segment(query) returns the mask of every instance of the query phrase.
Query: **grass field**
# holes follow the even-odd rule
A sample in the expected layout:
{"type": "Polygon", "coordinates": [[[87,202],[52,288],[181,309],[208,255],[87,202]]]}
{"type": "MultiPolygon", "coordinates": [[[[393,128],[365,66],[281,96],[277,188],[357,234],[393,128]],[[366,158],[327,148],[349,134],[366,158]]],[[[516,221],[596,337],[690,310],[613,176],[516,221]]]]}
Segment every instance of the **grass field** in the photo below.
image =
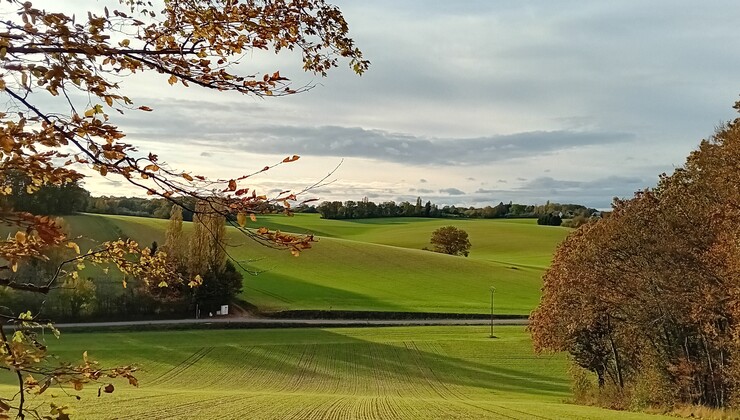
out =
{"type": "MultiPolygon", "coordinates": [[[[489,339],[486,327],[389,327],[350,329],[225,330],[162,332],[65,334],[51,346],[62,358],[79,360],[84,349],[93,358],[105,364],[137,363],[144,369],[139,373],[140,389],[116,382],[116,393],[96,398],[97,386],[82,391],[80,402],[58,389],[49,390],[57,403],[71,403],[81,415],[77,418],[106,419],[346,419],[481,419],[485,418],[520,419],[639,419],[647,416],[566,404],[569,394],[565,356],[533,356],[528,335],[522,327],[497,327],[497,339],[489,339]]],[[[8,384],[12,378],[5,372],[0,372],[0,382],[8,384]]],[[[0,393],[7,395],[11,388],[0,389],[0,393]]]]}
{"type": "MultiPolygon", "coordinates": [[[[297,233],[312,232],[320,236],[312,249],[297,257],[258,245],[230,228],[230,254],[251,269],[262,272],[257,276],[245,275],[243,299],[265,310],[360,310],[418,312],[487,313],[490,302],[489,286],[496,286],[496,312],[503,314],[528,314],[538,303],[542,271],[549,263],[556,244],[570,232],[565,228],[539,226],[532,220],[453,220],[400,218],[353,221],[324,220],[313,214],[299,214],[294,217],[276,216],[261,216],[256,224],[297,233]],[[469,258],[448,256],[421,250],[426,245],[433,229],[452,223],[468,231],[473,246],[469,258]]],[[[155,240],[162,244],[167,220],[120,216],[81,215],[66,218],[75,234],[100,240],[126,235],[148,245],[155,240]]],[[[94,246],[93,241],[81,240],[83,248],[94,246]]]]}

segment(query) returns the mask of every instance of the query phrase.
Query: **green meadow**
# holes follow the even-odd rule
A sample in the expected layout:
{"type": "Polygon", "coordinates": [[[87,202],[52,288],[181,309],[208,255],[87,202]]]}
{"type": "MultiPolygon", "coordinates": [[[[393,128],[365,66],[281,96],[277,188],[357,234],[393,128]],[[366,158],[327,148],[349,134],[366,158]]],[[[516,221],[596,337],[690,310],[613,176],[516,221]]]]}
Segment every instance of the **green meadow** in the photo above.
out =
{"type": "MultiPolygon", "coordinates": [[[[278,215],[260,216],[253,227],[263,226],[289,232],[315,234],[318,242],[298,257],[257,244],[234,229],[229,229],[229,252],[246,270],[242,298],[266,311],[296,310],[333,310],[468,313],[487,313],[490,309],[490,286],[496,287],[495,304],[497,313],[524,315],[529,313],[538,303],[542,272],[549,265],[555,246],[570,232],[567,228],[539,226],[532,219],[460,220],[409,218],[390,218],[346,221],[321,219],[315,214],[298,214],[293,217],[278,215]],[[469,232],[472,248],[469,258],[444,255],[423,250],[435,228],[452,224],[469,232]]],[[[167,220],[108,215],[78,215],[65,217],[74,234],[93,239],[80,239],[82,248],[93,248],[96,242],[126,235],[147,245],[154,241],[162,243],[167,220]]],[[[191,227],[185,222],[185,232],[191,227]]]]}
{"type": "MultiPolygon", "coordinates": [[[[244,330],[203,330],[155,332],[63,334],[60,340],[48,339],[50,346],[59,357],[66,360],[81,360],[82,351],[87,350],[91,358],[106,365],[137,364],[143,368],[137,375],[141,385],[135,389],[123,381],[114,381],[116,392],[97,397],[98,385],[89,385],[79,393],[69,389],[50,388],[44,397],[31,400],[31,404],[47,409],[49,401],[72,405],[81,419],[246,419],[436,419],[632,419],[645,418],[644,414],[612,411],[566,403],[570,394],[565,355],[533,355],[529,337],[522,327],[497,327],[497,339],[489,339],[486,327],[386,327],[379,328],[244,330]]],[[[0,394],[9,395],[13,376],[0,371],[0,394]]]]}

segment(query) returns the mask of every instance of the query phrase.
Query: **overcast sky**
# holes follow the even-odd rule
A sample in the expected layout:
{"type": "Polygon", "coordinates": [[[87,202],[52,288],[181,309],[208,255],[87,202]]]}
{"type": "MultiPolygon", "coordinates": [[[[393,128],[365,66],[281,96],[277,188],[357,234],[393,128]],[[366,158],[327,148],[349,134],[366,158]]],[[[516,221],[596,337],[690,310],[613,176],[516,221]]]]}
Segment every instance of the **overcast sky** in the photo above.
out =
{"type": "MultiPolygon", "coordinates": [[[[297,153],[302,159],[254,179],[264,192],[312,184],[341,162],[329,185],[310,193],[321,200],[415,200],[417,196],[436,203],[481,206],[511,201],[525,203],[574,202],[607,209],[613,196],[628,197],[636,190],[656,184],[657,176],[682,164],[687,154],[721,122],[736,117],[731,107],[740,93],[740,37],[737,32],[740,2],[638,1],[591,2],[573,1],[336,1],[345,14],[355,41],[373,65],[366,74],[358,78],[344,64],[324,79],[302,73],[296,56],[275,57],[256,53],[244,64],[249,72],[279,70],[297,85],[316,84],[313,90],[296,96],[264,100],[191,88],[170,87],[160,75],[124,84],[129,97],[156,110],[151,113],[130,113],[116,121],[128,132],[128,141],[158,153],[173,166],[220,177],[236,176],[297,153]]],[[[95,194],[120,194],[128,191],[115,181],[101,182],[89,180],[87,185],[95,194]]]]}

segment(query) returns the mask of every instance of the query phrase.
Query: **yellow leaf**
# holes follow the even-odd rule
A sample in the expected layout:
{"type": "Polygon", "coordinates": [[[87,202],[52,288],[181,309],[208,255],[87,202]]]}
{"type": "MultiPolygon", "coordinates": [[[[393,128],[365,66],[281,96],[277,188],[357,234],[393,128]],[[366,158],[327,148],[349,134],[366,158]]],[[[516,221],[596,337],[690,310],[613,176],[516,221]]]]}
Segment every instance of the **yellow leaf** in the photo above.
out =
{"type": "Polygon", "coordinates": [[[72,242],[68,242],[67,247],[74,250],[77,253],[75,254],[80,254],[80,249],[78,245],[76,243],[72,242]]]}
{"type": "Polygon", "coordinates": [[[168,287],[168,283],[164,281],[161,281],[158,285],[158,287],[163,288],[168,287]]]}
{"type": "Polygon", "coordinates": [[[85,117],[93,117],[95,115],[95,111],[97,111],[93,108],[86,110],[84,114],[85,117]]]}
{"type": "Polygon", "coordinates": [[[183,172],[182,177],[185,179],[189,181],[193,181],[193,177],[186,173],[184,173],[183,172]]]}
{"type": "Polygon", "coordinates": [[[176,76],[172,75],[171,75],[168,80],[168,83],[171,85],[173,85],[178,82],[176,81],[178,80],[176,76]]]}
{"type": "Polygon", "coordinates": [[[12,137],[8,135],[1,137],[0,140],[0,146],[6,153],[10,153],[12,151],[16,144],[12,137]]]}
{"type": "Polygon", "coordinates": [[[237,214],[237,221],[240,226],[243,227],[246,225],[246,215],[243,213],[241,212],[237,214]]]}
{"type": "Polygon", "coordinates": [[[256,222],[257,219],[254,213],[250,213],[250,219],[254,222],[256,222]]]}
{"type": "Polygon", "coordinates": [[[25,233],[21,231],[17,231],[15,235],[15,239],[17,243],[24,244],[26,241],[26,235],[25,233]]]}

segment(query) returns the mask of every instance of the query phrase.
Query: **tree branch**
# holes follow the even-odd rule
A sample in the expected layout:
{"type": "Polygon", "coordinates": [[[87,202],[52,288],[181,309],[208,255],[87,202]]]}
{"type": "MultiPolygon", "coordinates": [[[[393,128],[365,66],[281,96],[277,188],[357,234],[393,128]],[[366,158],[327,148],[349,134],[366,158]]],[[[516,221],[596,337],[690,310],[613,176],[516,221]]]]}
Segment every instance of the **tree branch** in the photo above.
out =
{"type": "MultiPolygon", "coordinates": [[[[19,369],[14,369],[18,378],[20,399],[18,409],[18,414],[17,418],[25,419],[24,409],[25,399],[24,391],[23,386],[23,380],[21,372],[19,369]]],[[[15,359],[14,354],[10,345],[6,334],[4,328],[4,324],[0,321],[0,338],[2,338],[4,346],[9,355],[15,359]]]]}

